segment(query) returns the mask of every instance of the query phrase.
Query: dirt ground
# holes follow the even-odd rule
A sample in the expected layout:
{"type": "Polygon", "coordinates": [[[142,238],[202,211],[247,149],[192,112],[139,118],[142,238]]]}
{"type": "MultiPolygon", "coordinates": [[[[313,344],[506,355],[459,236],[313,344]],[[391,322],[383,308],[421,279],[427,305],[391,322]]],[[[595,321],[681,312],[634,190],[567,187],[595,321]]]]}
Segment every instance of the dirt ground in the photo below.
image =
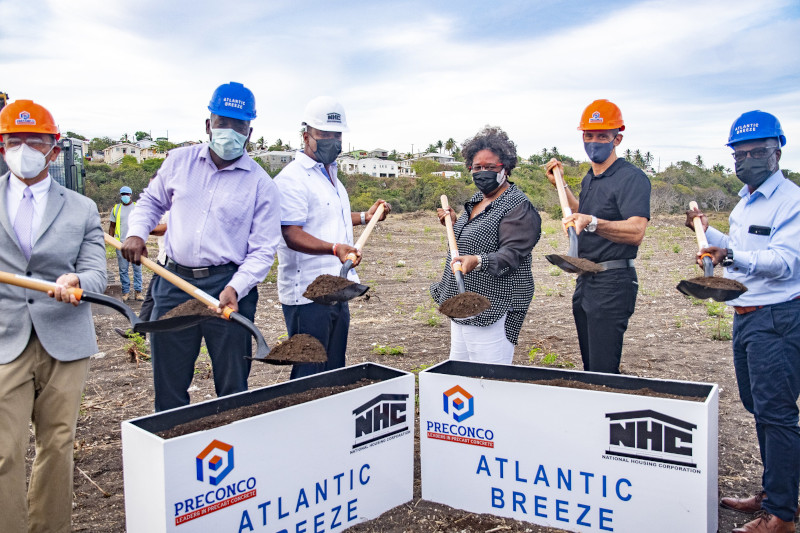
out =
{"type": "MultiPolygon", "coordinates": [[[[719,484],[722,495],[751,495],[760,489],[761,467],[752,417],[742,408],[735,383],[730,340],[713,340],[720,332],[729,338],[731,312],[703,302],[693,302],[675,290],[678,281],[701,275],[693,263],[695,236],[682,226],[683,217],[656,217],[651,223],[637,262],[640,287],[636,309],[625,338],[622,372],[633,375],[716,383],[720,384],[719,484]]],[[[372,287],[366,296],[352,301],[348,364],[370,361],[413,372],[446,359],[449,348],[448,320],[437,312],[427,287],[442,274],[446,245],[445,231],[432,212],[393,215],[374,229],[358,270],[362,282],[372,287]]],[[[77,426],[74,525],[75,531],[116,532],[125,530],[120,421],[153,413],[152,377],[149,362],[130,363],[125,342],[111,328],[126,326],[121,316],[100,313],[94,317],[101,351],[94,357],[77,426]]],[[[544,233],[534,252],[533,271],[537,289],[514,358],[514,365],[582,366],[570,306],[575,276],[563,273],[544,259],[545,254],[565,253],[568,243],[557,224],[545,216],[544,233]]],[[[468,513],[421,500],[418,462],[414,500],[354,529],[359,532],[557,531],[503,518],[468,513]]],[[[274,282],[261,283],[256,324],[271,345],[286,333],[274,282]]],[[[200,353],[191,390],[193,403],[214,397],[210,360],[200,353]]],[[[249,383],[252,388],[284,382],[289,378],[290,367],[254,363],[249,383]]],[[[749,520],[747,516],[720,509],[720,531],[727,532],[749,520]]],[[[109,259],[109,280],[117,281],[116,259],[109,259]]],[[[146,284],[151,273],[144,268],[146,284]]],[[[130,302],[137,311],[141,302],[130,302]]]]}

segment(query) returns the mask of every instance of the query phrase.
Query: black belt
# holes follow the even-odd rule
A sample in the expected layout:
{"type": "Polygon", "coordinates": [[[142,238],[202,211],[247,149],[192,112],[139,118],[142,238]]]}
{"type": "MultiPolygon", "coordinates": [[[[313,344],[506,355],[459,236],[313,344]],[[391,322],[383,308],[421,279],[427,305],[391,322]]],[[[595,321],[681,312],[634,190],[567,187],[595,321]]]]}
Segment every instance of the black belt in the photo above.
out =
{"type": "Polygon", "coordinates": [[[165,267],[169,270],[177,273],[185,277],[190,277],[196,279],[200,279],[208,277],[212,274],[222,273],[236,271],[239,267],[234,263],[229,263],[221,265],[202,267],[197,267],[193,268],[183,266],[173,261],[171,258],[167,257],[165,267]]]}
{"type": "Polygon", "coordinates": [[[604,270],[610,270],[624,268],[634,267],[634,259],[620,259],[616,260],[612,260],[598,263],[604,270]]]}

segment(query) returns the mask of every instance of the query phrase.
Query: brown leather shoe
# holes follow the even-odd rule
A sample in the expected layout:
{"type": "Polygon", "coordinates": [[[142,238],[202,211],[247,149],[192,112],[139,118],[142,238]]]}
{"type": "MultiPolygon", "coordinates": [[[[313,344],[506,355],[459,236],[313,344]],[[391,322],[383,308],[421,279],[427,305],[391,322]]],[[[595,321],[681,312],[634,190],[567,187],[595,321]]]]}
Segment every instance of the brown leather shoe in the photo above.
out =
{"type": "MultiPolygon", "coordinates": [[[[762,491],[762,492],[749,498],[739,499],[727,497],[720,500],[720,505],[721,507],[747,514],[754,514],[762,509],[761,505],[763,500],[767,499],[766,492],[762,491]]],[[[795,522],[800,516],[800,506],[799,506],[795,513],[795,522]]]]}
{"type": "Polygon", "coordinates": [[[784,521],[774,515],[764,512],[757,513],[757,518],[739,528],[734,529],[731,533],[795,533],[795,525],[793,521],[784,521]]]}

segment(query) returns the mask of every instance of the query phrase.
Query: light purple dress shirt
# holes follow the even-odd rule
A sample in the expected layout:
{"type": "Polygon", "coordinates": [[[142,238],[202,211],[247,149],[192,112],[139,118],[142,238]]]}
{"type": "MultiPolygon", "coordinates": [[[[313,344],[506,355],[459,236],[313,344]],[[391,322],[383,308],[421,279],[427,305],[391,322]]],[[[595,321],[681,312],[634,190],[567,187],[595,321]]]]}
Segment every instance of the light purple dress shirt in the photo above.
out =
{"type": "Polygon", "coordinates": [[[167,255],[178,264],[189,267],[204,267],[220,265],[232,262],[240,266],[228,285],[235,289],[240,299],[265,278],[273,262],[277,245],[281,238],[279,192],[269,175],[246,154],[226,168],[219,170],[210,157],[208,143],[172,150],[153,180],[138,199],[136,208],[130,216],[128,236],[136,236],[146,240],[150,232],[158,223],[164,213],[168,211],[166,246],[167,255]]]}

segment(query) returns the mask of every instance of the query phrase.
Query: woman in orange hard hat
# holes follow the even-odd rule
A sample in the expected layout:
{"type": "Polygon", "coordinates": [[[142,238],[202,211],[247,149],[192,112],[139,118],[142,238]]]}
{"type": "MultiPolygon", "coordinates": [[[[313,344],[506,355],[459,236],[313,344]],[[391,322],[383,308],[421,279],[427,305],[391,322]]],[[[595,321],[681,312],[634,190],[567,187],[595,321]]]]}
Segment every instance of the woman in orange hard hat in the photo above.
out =
{"type": "MultiPolygon", "coordinates": [[[[650,216],[650,181],[642,170],[625,160],[617,157],[615,149],[622,141],[625,126],[620,109],[610,101],[602,99],[592,102],[583,112],[578,129],[582,131],[585,150],[591,162],[591,168],[582,181],[579,199],[566,187],[568,201],[573,214],[561,220],[564,224],[574,222],[579,244],[579,257],[598,263],[604,268],[600,273],[579,275],[573,297],[573,314],[576,325],[584,370],[609,373],[619,373],[624,333],[634,309],[638,290],[638,280],[634,265],[634,260],[645,233],[650,216]]],[[[552,169],[557,166],[563,170],[563,165],[553,158],[547,165],[547,175],[552,184],[556,184],[552,169]]]]}

